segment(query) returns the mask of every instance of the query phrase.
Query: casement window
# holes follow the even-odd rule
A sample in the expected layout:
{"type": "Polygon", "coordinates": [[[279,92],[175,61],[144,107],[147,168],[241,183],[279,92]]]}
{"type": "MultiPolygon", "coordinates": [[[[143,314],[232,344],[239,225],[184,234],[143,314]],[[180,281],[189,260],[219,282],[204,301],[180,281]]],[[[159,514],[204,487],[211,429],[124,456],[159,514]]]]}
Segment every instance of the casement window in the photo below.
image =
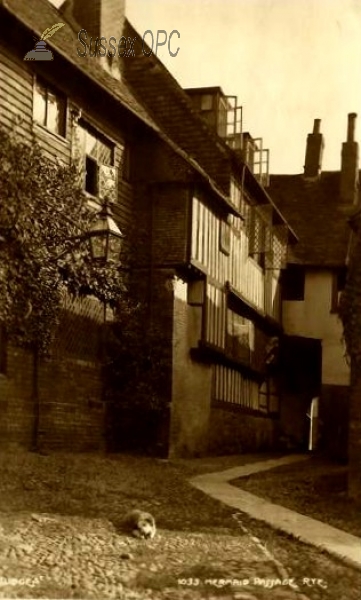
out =
{"type": "Polygon", "coordinates": [[[213,96],[209,94],[206,94],[201,96],[201,110],[204,111],[208,111],[213,109],[213,96]]]}
{"type": "Polygon", "coordinates": [[[249,244],[249,256],[254,259],[261,268],[265,270],[266,262],[265,257],[267,252],[269,253],[272,247],[272,233],[270,228],[266,221],[259,213],[254,206],[251,206],[248,211],[247,220],[247,228],[249,244]]]}
{"type": "Polygon", "coordinates": [[[33,117],[35,122],[44,127],[53,133],[65,137],[66,131],[66,98],[42,80],[36,79],[34,84],[33,103],[33,117]]]}
{"type": "Polygon", "coordinates": [[[200,317],[201,321],[201,327],[199,331],[199,339],[206,344],[222,351],[225,351],[226,337],[226,294],[223,289],[203,280],[190,282],[188,289],[188,296],[187,301],[190,306],[200,308],[201,313],[200,317]]]}
{"type": "MultiPolygon", "coordinates": [[[[221,237],[221,219],[198,198],[194,197],[192,203],[191,257],[196,262],[207,270],[208,274],[218,280],[222,278],[221,269],[221,255],[220,251],[221,237]]],[[[224,241],[227,246],[230,239],[226,239],[230,234],[224,231],[225,235],[224,241]]]]}
{"type": "Polygon", "coordinates": [[[347,273],[346,268],[333,271],[332,278],[331,302],[331,306],[330,313],[337,313],[339,308],[340,296],[345,287],[347,273]]]}
{"type": "Polygon", "coordinates": [[[114,144],[108,140],[101,134],[91,127],[84,123],[78,123],[76,133],[76,152],[79,162],[79,166],[83,179],[83,186],[85,191],[92,196],[103,198],[107,196],[113,203],[116,199],[116,182],[117,174],[114,165],[114,144]]]}
{"type": "Polygon", "coordinates": [[[231,243],[231,229],[230,224],[228,220],[226,221],[222,220],[220,224],[220,236],[219,245],[221,252],[228,256],[230,255],[231,243]]]}
{"type": "Polygon", "coordinates": [[[305,268],[301,265],[292,264],[294,265],[289,265],[282,273],[281,278],[281,288],[282,300],[295,301],[303,301],[305,296],[305,268]]]}
{"type": "Polygon", "coordinates": [[[244,317],[228,309],[227,312],[227,338],[226,345],[227,353],[234,359],[250,364],[251,356],[251,349],[253,334],[253,323],[244,317]]]}
{"type": "Polygon", "coordinates": [[[272,225],[272,231],[271,250],[266,253],[266,260],[265,264],[267,269],[279,270],[287,268],[288,244],[288,229],[286,225],[279,224],[281,225],[272,225]]]}

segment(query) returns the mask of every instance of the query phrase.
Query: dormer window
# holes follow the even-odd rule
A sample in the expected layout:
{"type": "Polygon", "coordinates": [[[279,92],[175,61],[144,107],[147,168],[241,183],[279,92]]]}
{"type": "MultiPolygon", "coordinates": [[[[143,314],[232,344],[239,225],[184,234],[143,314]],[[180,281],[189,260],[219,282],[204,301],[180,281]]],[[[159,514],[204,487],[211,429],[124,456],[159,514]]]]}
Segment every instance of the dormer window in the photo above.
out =
{"type": "Polygon", "coordinates": [[[66,131],[66,98],[46,83],[37,79],[34,84],[33,105],[33,117],[35,122],[44,127],[53,133],[65,137],[66,131]]]}

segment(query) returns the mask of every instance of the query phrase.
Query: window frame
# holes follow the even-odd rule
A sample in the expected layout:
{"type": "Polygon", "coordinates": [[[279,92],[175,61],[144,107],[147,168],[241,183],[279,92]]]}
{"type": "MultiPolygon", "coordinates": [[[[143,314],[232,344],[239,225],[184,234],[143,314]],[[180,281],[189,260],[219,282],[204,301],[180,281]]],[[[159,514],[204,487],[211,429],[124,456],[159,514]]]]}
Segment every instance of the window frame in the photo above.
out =
{"type": "Polygon", "coordinates": [[[68,103],[66,95],[61,92],[54,86],[46,80],[41,77],[35,76],[33,82],[32,114],[33,123],[37,126],[42,128],[49,133],[58,137],[62,140],[66,140],[67,136],[67,125],[68,103]],[[61,117],[60,126],[56,130],[49,126],[48,118],[49,116],[49,94],[52,94],[56,98],[58,107],[61,104],[61,117]],[[35,101],[36,95],[40,92],[36,92],[38,87],[42,88],[45,92],[45,109],[44,122],[41,122],[36,116],[35,101]]]}
{"type": "Polygon", "coordinates": [[[116,142],[110,138],[93,125],[88,119],[80,119],[76,126],[79,129],[92,136],[96,141],[101,143],[105,146],[107,146],[111,153],[111,164],[102,162],[98,158],[87,152],[86,141],[80,149],[79,147],[80,154],[82,181],[83,192],[98,203],[100,198],[99,173],[101,166],[107,166],[115,169],[116,174],[115,181],[116,197],[118,194],[117,190],[118,186],[118,170],[116,166],[116,142]],[[96,189],[87,190],[87,161],[96,164],[96,189]]]}
{"type": "Polygon", "coordinates": [[[248,255],[262,270],[264,272],[266,268],[266,254],[269,254],[268,246],[272,241],[272,233],[267,223],[257,211],[255,205],[250,205],[247,218],[248,220],[247,228],[248,232],[248,255]]]}

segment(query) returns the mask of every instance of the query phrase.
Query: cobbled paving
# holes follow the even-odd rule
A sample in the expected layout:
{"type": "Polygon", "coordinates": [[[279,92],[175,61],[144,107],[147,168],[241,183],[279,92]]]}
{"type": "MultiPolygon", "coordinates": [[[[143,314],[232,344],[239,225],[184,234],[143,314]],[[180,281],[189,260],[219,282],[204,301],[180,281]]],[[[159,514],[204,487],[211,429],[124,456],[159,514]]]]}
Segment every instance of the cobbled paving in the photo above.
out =
{"type": "Polygon", "coordinates": [[[245,534],[231,535],[226,532],[204,533],[160,531],[154,540],[144,541],[129,537],[120,532],[107,520],[44,514],[2,514],[0,520],[0,598],[84,598],[88,599],[105,598],[125,600],[205,599],[230,600],[307,600],[300,590],[296,590],[293,583],[286,580],[273,561],[266,557],[251,537],[245,534]]]}

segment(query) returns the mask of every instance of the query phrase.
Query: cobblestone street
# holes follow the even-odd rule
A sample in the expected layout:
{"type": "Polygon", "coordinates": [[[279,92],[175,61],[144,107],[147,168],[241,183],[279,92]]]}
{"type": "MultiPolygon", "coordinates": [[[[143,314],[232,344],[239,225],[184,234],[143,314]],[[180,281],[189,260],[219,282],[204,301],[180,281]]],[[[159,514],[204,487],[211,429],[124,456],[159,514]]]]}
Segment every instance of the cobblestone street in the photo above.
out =
{"type": "MultiPolygon", "coordinates": [[[[1,472],[2,492],[0,499],[0,598],[88,599],[151,600],[213,599],[248,600],[358,600],[361,574],[318,550],[280,534],[265,524],[212,499],[187,483],[190,471],[184,466],[144,458],[121,455],[114,457],[24,454],[2,456],[1,472]],[[154,539],[145,541],[128,536],[120,527],[121,515],[134,504],[151,511],[157,520],[158,532],[154,539]]],[[[221,466],[211,464],[213,471],[221,466]]]]}
{"type": "Polygon", "coordinates": [[[270,598],[270,588],[274,600],[302,598],[295,590],[296,581],[283,578],[275,564],[267,558],[257,544],[246,534],[238,536],[200,533],[181,534],[161,531],[153,541],[137,540],[118,533],[109,521],[52,515],[2,515],[0,539],[1,581],[1,598],[26,597],[109,598],[152,598],[162,597],[193,598],[212,597],[245,600],[270,598]]]}

